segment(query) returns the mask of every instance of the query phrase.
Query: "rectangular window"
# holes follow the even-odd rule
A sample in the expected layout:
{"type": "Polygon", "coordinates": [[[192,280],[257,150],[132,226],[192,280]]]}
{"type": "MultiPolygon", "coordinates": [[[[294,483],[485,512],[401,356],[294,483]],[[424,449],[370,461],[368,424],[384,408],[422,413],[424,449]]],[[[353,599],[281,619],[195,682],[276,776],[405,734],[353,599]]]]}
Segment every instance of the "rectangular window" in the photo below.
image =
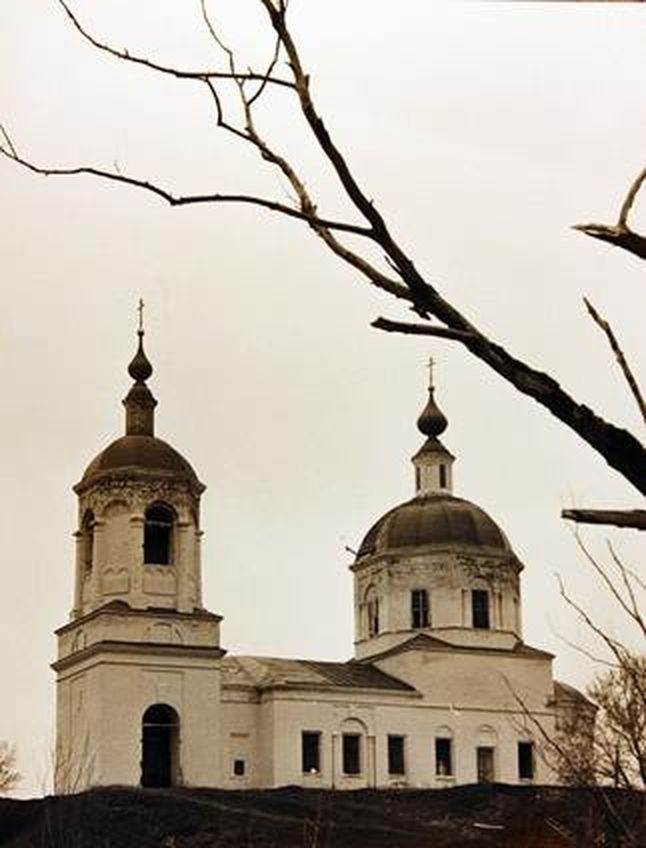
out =
{"type": "Polygon", "coordinates": [[[479,783],[489,783],[494,781],[495,774],[494,765],[494,747],[483,746],[477,748],[477,779],[479,783]]]}
{"type": "Polygon", "coordinates": [[[532,780],[534,777],[534,746],[532,742],[521,742],[518,742],[518,775],[519,779],[532,780]]]}
{"type": "Polygon", "coordinates": [[[320,772],[320,732],[302,731],[302,769],[303,773],[316,773],[320,772]]]}
{"type": "Polygon", "coordinates": [[[379,602],[378,598],[372,598],[367,605],[368,627],[368,632],[369,636],[374,636],[379,634],[379,602]]]}
{"type": "Polygon", "coordinates": [[[412,628],[423,628],[429,626],[429,596],[427,590],[423,589],[413,589],[411,592],[411,624],[412,628]]]}
{"type": "Polygon", "coordinates": [[[489,593],[485,590],[472,590],[472,623],[474,628],[483,629],[490,629],[489,603],[489,593]]]}
{"type": "Polygon", "coordinates": [[[449,776],[453,775],[452,751],[452,738],[441,738],[439,737],[435,739],[435,773],[439,776],[449,776]]]}
{"type": "Polygon", "coordinates": [[[404,737],[399,735],[388,735],[388,773],[391,775],[401,775],[405,774],[405,764],[404,741],[404,737]]]}
{"type": "Polygon", "coordinates": [[[233,774],[236,776],[245,776],[245,761],[242,759],[234,759],[233,764],[233,774]]]}
{"type": "Polygon", "coordinates": [[[440,464],[439,469],[439,478],[440,488],[446,488],[447,482],[446,466],[444,464],[440,464]]]}
{"type": "Polygon", "coordinates": [[[361,773],[360,742],[361,738],[359,734],[343,734],[342,739],[342,763],[343,773],[347,775],[356,775],[361,773]]]}

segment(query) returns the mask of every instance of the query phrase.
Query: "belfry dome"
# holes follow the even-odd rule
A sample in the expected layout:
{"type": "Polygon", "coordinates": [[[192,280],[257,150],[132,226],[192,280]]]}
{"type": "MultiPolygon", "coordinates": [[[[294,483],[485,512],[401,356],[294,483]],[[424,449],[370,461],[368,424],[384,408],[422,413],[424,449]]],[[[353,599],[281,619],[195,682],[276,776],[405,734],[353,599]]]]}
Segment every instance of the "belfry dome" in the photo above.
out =
{"type": "Polygon", "coordinates": [[[130,476],[139,472],[161,477],[169,477],[176,480],[181,479],[194,485],[201,487],[195,471],[190,464],[181,454],[165,441],[156,437],[147,435],[124,435],[111,443],[93,459],[87,467],[79,484],[83,488],[102,477],[111,476],[130,476]]]}
{"type": "Polygon", "coordinates": [[[374,524],[363,539],[357,555],[357,561],[367,556],[399,551],[409,553],[416,548],[476,548],[484,552],[514,554],[504,533],[487,513],[475,504],[447,493],[422,494],[391,509],[374,524]]]}
{"type": "Polygon", "coordinates": [[[128,372],[134,382],[123,402],[126,412],[126,433],[111,443],[93,459],[87,467],[81,480],[74,488],[78,494],[102,478],[153,477],[188,483],[192,490],[201,493],[204,489],[190,463],[170,445],[154,435],[154,411],[157,403],[146,382],[154,371],[145,353],[143,343],[144,332],[142,321],[143,302],[139,301],[140,319],[137,350],[128,367],[128,372]]]}

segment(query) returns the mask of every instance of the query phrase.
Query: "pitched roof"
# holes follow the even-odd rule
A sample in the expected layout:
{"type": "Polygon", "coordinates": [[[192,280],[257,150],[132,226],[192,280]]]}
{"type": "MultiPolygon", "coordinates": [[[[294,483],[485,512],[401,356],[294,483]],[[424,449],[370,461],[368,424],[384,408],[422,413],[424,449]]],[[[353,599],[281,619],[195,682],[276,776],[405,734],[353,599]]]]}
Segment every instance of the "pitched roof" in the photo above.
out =
{"type": "Polygon", "coordinates": [[[370,657],[371,662],[401,653],[412,651],[448,651],[482,653],[491,653],[510,656],[525,656],[529,657],[551,659],[554,655],[548,652],[532,647],[518,640],[512,649],[485,646],[481,645],[464,645],[452,643],[424,633],[418,633],[411,638],[370,657]]]}
{"type": "Polygon", "coordinates": [[[223,686],[251,686],[261,690],[276,688],[339,688],[383,690],[409,692],[415,692],[414,687],[380,670],[369,663],[343,662],[326,662],[322,661],[248,656],[227,656],[221,662],[220,667],[223,673],[223,686]]]}

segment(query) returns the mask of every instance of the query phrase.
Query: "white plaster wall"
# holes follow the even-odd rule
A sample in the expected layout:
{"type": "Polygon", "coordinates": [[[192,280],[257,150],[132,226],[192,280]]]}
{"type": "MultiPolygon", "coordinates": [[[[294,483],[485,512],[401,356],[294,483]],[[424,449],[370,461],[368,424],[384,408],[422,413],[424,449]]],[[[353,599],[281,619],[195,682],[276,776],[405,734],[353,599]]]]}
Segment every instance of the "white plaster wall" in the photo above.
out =
{"type": "MultiPolygon", "coordinates": [[[[219,673],[213,660],[193,656],[156,658],[134,651],[129,654],[103,654],[100,659],[93,658],[81,664],[75,672],[62,672],[59,676],[60,705],[57,722],[57,732],[60,752],[77,751],[83,748],[83,730],[87,723],[91,729],[90,748],[94,766],[90,774],[75,784],[73,791],[96,785],[138,785],[141,777],[141,755],[142,715],[148,707],[157,703],[167,704],[176,710],[180,718],[179,764],[182,782],[187,785],[204,786],[218,786],[221,769],[221,746],[219,720],[219,673]],[[70,715],[69,705],[71,688],[79,677],[83,680],[84,708],[70,715]]],[[[58,781],[56,791],[71,791],[58,781]]],[[[61,763],[65,757],[61,752],[61,763]]]]}
{"type": "MultiPolygon", "coordinates": [[[[484,741],[495,746],[495,780],[518,784],[517,742],[532,740],[532,727],[518,709],[487,709],[464,706],[448,708],[445,704],[430,703],[430,699],[361,693],[349,700],[340,693],[274,691],[264,693],[263,702],[257,711],[244,711],[238,703],[223,711],[223,731],[225,735],[242,721],[250,738],[254,738],[254,724],[257,729],[255,752],[260,761],[246,785],[267,787],[294,784],[309,787],[333,787],[341,789],[355,789],[371,786],[440,787],[476,781],[476,747],[484,741]],[[362,773],[356,776],[342,775],[341,770],[341,736],[343,732],[360,732],[362,736],[362,773]],[[319,774],[302,774],[301,735],[303,731],[320,731],[321,768],[319,774]],[[388,733],[405,736],[406,773],[402,776],[388,775],[387,740],[388,733]],[[446,736],[448,731],[452,737],[454,774],[448,777],[435,775],[435,736],[446,736]],[[231,719],[239,711],[236,722],[231,719]]],[[[534,782],[551,782],[553,777],[537,753],[534,782]]],[[[542,719],[548,732],[553,729],[553,716],[543,708],[542,719]]],[[[232,786],[230,779],[223,785],[232,786]]]]}

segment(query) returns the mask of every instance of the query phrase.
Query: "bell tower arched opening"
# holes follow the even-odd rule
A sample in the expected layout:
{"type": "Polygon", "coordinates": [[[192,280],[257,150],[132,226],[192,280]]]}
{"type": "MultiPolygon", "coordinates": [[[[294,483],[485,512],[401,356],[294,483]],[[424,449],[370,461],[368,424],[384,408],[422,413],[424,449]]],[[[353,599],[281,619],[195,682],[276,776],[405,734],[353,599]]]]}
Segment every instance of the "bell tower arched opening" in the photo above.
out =
{"type": "Polygon", "coordinates": [[[95,517],[93,511],[89,509],[84,514],[81,526],[81,531],[83,543],[82,548],[82,558],[83,572],[84,576],[89,575],[93,569],[94,551],[94,535],[95,517]]]}
{"type": "Polygon", "coordinates": [[[173,708],[165,704],[156,704],[151,706],[144,712],[142,720],[142,740],[141,783],[142,787],[159,788],[177,785],[179,770],[179,716],[173,708]]]}
{"type": "Polygon", "coordinates": [[[152,564],[169,565],[173,563],[174,529],[176,518],[174,510],[164,503],[154,503],[145,510],[144,531],[144,564],[152,564]]]}

